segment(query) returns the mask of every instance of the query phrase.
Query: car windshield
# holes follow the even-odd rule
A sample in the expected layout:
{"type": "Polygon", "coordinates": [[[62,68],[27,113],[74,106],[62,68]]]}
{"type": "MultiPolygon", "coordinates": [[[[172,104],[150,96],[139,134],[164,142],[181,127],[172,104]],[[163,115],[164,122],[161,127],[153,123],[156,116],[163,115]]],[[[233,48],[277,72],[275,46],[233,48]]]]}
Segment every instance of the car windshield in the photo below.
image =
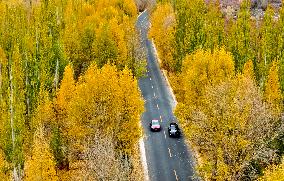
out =
{"type": "Polygon", "coordinates": [[[172,130],[176,130],[176,129],[175,125],[170,125],[170,129],[172,130]]]}
{"type": "Polygon", "coordinates": [[[159,125],[159,122],[157,121],[152,121],[152,125],[159,125]]]}

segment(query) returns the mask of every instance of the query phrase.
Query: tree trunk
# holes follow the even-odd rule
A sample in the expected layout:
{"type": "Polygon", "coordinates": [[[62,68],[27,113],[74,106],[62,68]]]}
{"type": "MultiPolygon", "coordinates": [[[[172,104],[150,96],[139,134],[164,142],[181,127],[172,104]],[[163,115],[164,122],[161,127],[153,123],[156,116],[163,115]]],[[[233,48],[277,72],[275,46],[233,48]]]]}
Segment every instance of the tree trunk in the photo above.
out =
{"type": "Polygon", "coordinates": [[[27,53],[26,55],[25,68],[26,74],[25,78],[26,94],[26,99],[27,115],[28,120],[30,117],[30,104],[29,95],[29,91],[28,84],[29,86],[28,73],[28,62],[27,53]]]}
{"type": "Polygon", "coordinates": [[[214,151],[213,156],[213,164],[212,175],[210,180],[215,181],[216,181],[217,171],[218,158],[217,153],[217,147],[214,151]]]}
{"type": "Polygon", "coordinates": [[[54,78],[54,85],[55,91],[56,91],[58,87],[59,77],[59,72],[58,74],[59,70],[59,61],[57,57],[56,66],[54,78]]]}
{"type": "Polygon", "coordinates": [[[0,102],[2,99],[2,80],[3,82],[2,73],[2,63],[0,63],[0,102]]]}
{"type": "MultiPolygon", "coordinates": [[[[10,95],[9,99],[10,105],[10,121],[12,136],[12,140],[13,152],[15,149],[15,140],[14,123],[14,110],[13,103],[14,105],[13,98],[13,80],[12,63],[10,59],[9,63],[10,62],[9,72],[10,86],[10,95]]],[[[19,181],[20,180],[20,176],[19,171],[17,168],[17,165],[14,164],[13,174],[13,178],[15,181],[19,181]]]]}

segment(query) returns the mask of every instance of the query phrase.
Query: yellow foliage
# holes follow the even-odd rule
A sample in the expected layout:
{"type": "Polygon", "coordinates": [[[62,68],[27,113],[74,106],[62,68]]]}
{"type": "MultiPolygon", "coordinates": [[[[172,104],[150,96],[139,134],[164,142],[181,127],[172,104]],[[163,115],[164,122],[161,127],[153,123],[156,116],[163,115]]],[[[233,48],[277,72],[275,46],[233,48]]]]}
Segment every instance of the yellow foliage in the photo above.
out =
{"type": "Polygon", "coordinates": [[[8,171],[6,167],[8,166],[8,162],[6,161],[4,157],[4,152],[3,154],[2,150],[0,150],[0,176],[1,180],[11,180],[10,175],[10,173],[8,171]]]}
{"type": "Polygon", "coordinates": [[[25,175],[24,180],[31,181],[40,181],[45,180],[54,181],[58,180],[58,179],[55,168],[55,162],[52,154],[48,144],[44,137],[42,128],[39,125],[39,127],[35,134],[33,149],[31,158],[28,159],[25,164],[25,175]]]}
{"type": "MultiPolygon", "coordinates": [[[[108,64],[99,69],[93,63],[80,78],[74,89],[74,91],[67,94],[69,98],[68,105],[66,108],[66,116],[63,122],[64,133],[72,143],[72,149],[80,151],[84,151],[83,143],[86,137],[92,136],[95,131],[100,128],[102,134],[110,135],[114,134],[117,147],[123,151],[131,153],[133,147],[141,136],[141,129],[139,124],[140,116],[143,111],[143,102],[138,87],[137,81],[133,76],[130,70],[126,68],[123,71],[119,72],[115,66],[108,64]]],[[[66,92],[62,92],[66,86],[62,83],[68,79],[64,78],[61,85],[63,86],[59,91],[59,96],[61,91],[64,99],[60,102],[64,102],[65,98],[66,92]]]]}
{"type": "Polygon", "coordinates": [[[122,5],[120,5],[122,10],[123,10],[125,14],[129,16],[134,16],[134,18],[136,14],[137,16],[137,9],[134,1],[132,0],[118,0],[117,4],[121,3],[120,4],[122,5]]]}
{"type": "Polygon", "coordinates": [[[121,71],[125,66],[129,66],[134,63],[128,61],[129,55],[128,55],[132,48],[127,40],[126,36],[135,36],[136,32],[134,31],[127,31],[129,30],[128,26],[133,27],[136,18],[137,10],[133,1],[131,0],[102,0],[100,1],[89,1],[84,3],[77,1],[68,1],[64,12],[65,26],[63,34],[63,39],[67,56],[73,64],[76,78],[77,77],[86,70],[88,65],[95,60],[98,66],[101,67],[108,62],[115,63],[121,71]]]}
{"type": "Polygon", "coordinates": [[[239,177],[238,173],[242,173],[246,169],[244,165],[248,164],[255,155],[255,151],[260,149],[258,144],[273,136],[276,119],[262,101],[262,97],[260,91],[255,82],[253,72],[253,66],[251,61],[246,64],[244,68],[244,74],[235,75],[232,56],[223,49],[216,49],[211,53],[210,51],[198,50],[193,54],[186,57],[183,63],[182,71],[178,78],[181,83],[176,85],[183,96],[176,108],[175,113],[183,127],[184,133],[191,142],[201,153],[203,162],[199,167],[200,174],[205,178],[212,180],[235,180],[239,177]]]}
{"type": "Polygon", "coordinates": [[[244,64],[243,73],[244,76],[250,78],[255,81],[255,77],[254,70],[253,62],[250,60],[248,61],[244,64]]]}
{"type": "MultiPolygon", "coordinates": [[[[8,73],[6,67],[8,63],[6,56],[3,49],[0,46],[0,136],[3,136],[5,132],[5,125],[7,124],[8,116],[8,109],[9,105],[4,101],[3,100],[5,94],[8,90],[6,89],[8,85],[8,82],[4,80],[8,78],[8,73]]],[[[3,138],[2,140],[4,140],[3,138]]]]}
{"type": "Polygon", "coordinates": [[[60,109],[66,109],[68,106],[69,101],[71,100],[75,90],[75,81],[73,76],[74,76],[73,70],[71,65],[69,64],[70,65],[66,66],[64,71],[63,78],[60,85],[60,88],[57,95],[57,100],[56,102],[60,109]]]}
{"type": "Polygon", "coordinates": [[[110,22],[110,26],[114,42],[116,42],[116,46],[118,50],[118,53],[117,62],[114,63],[119,67],[124,67],[126,65],[127,55],[127,50],[125,38],[125,33],[120,25],[119,25],[117,20],[116,19],[112,19],[110,22]]]}
{"type": "Polygon", "coordinates": [[[169,3],[165,3],[165,4],[158,5],[157,9],[154,12],[151,17],[151,26],[152,24],[149,34],[149,36],[154,39],[154,42],[157,48],[159,57],[161,61],[162,65],[162,67],[171,72],[173,72],[175,68],[174,56],[174,52],[175,26],[176,26],[175,17],[174,11],[172,7],[169,3]]]}
{"type": "Polygon", "coordinates": [[[213,53],[199,49],[193,54],[186,57],[183,64],[182,73],[179,77],[182,77],[182,85],[184,85],[184,102],[194,107],[198,106],[202,106],[202,102],[205,91],[206,86],[215,85],[221,82],[231,78],[234,76],[234,62],[232,57],[230,53],[225,51],[224,49],[215,49],[213,53]]]}
{"type": "Polygon", "coordinates": [[[275,166],[277,165],[273,165],[269,167],[268,166],[268,170],[267,168],[265,172],[264,170],[264,176],[261,177],[257,180],[262,181],[284,181],[284,160],[282,157],[282,161],[279,165],[275,166]]]}
{"type": "Polygon", "coordinates": [[[0,22],[2,23],[5,17],[6,13],[5,3],[2,1],[0,3],[0,15],[1,13],[0,22]]]}
{"type": "Polygon", "coordinates": [[[7,60],[4,50],[0,47],[0,64],[2,64],[2,66],[7,64],[8,63],[7,60]]]}
{"type": "Polygon", "coordinates": [[[42,86],[40,90],[40,91],[38,107],[36,108],[35,115],[33,118],[33,128],[37,128],[40,125],[48,125],[54,123],[55,119],[55,114],[53,108],[53,104],[51,100],[49,100],[49,96],[47,91],[43,90],[42,86]]]}
{"type": "Polygon", "coordinates": [[[215,85],[207,85],[205,88],[203,101],[201,106],[195,108],[190,104],[186,102],[178,105],[176,111],[177,116],[184,128],[184,133],[197,148],[201,150],[203,154],[207,156],[203,159],[204,163],[200,167],[201,174],[210,179],[223,180],[235,180],[237,172],[242,172],[244,168],[244,163],[248,163],[255,153],[253,148],[267,136],[261,131],[273,129],[273,124],[270,120],[271,116],[269,111],[265,109],[264,105],[261,101],[261,95],[254,82],[248,78],[241,75],[234,79],[230,79],[215,85]],[[251,132],[261,125],[266,125],[259,131],[251,132]],[[242,153],[241,157],[238,153],[242,153]]]}
{"type": "Polygon", "coordinates": [[[101,0],[103,1],[98,1],[96,2],[96,6],[97,10],[103,10],[105,12],[112,12],[108,10],[105,10],[109,7],[111,7],[116,9],[120,11],[120,13],[124,13],[129,16],[135,16],[137,14],[137,10],[134,1],[130,0],[101,0]]]}
{"type": "Polygon", "coordinates": [[[121,127],[120,125],[117,135],[118,139],[122,142],[123,142],[123,146],[122,144],[119,149],[121,149],[130,154],[132,150],[139,139],[142,135],[142,132],[140,124],[140,116],[144,110],[144,103],[140,97],[141,95],[137,86],[138,84],[137,80],[134,78],[130,70],[126,68],[120,73],[119,80],[120,87],[122,88],[122,104],[123,108],[122,113],[121,127]]]}
{"type": "Polygon", "coordinates": [[[282,107],[283,101],[283,97],[281,93],[279,78],[279,70],[277,61],[273,61],[271,66],[269,72],[267,80],[265,87],[264,93],[264,97],[266,101],[274,111],[274,114],[279,116],[282,111],[283,105],[282,107]]]}

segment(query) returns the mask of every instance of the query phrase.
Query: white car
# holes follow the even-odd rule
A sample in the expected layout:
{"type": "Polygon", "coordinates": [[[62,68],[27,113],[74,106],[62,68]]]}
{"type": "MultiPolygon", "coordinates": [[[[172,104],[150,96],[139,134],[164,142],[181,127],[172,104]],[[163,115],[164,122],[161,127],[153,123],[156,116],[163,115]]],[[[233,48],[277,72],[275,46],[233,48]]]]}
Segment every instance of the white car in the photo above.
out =
{"type": "Polygon", "coordinates": [[[161,126],[159,122],[159,120],[152,120],[150,124],[150,127],[151,131],[160,131],[161,130],[161,126]]]}

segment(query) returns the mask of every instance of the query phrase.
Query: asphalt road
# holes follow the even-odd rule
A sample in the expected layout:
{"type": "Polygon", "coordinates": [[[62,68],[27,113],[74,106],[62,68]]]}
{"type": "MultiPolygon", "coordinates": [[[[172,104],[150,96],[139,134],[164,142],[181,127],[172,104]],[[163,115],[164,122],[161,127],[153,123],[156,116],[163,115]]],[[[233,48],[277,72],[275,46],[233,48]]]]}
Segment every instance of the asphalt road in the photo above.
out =
{"type": "Polygon", "coordinates": [[[194,177],[193,161],[192,157],[185,144],[183,137],[179,138],[170,138],[168,135],[167,128],[171,120],[175,120],[173,110],[175,103],[169,89],[158,65],[152,44],[152,42],[148,39],[147,34],[148,28],[150,24],[147,11],[139,16],[136,24],[137,28],[141,33],[143,43],[146,47],[147,51],[147,75],[139,80],[139,86],[142,92],[142,94],[145,100],[145,112],[142,117],[142,123],[145,134],[144,142],[148,169],[149,179],[152,181],[173,181],[177,180],[181,181],[190,180],[196,180],[194,177]],[[152,119],[158,119],[163,129],[159,132],[151,132],[149,128],[149,124],[152,119]]]}

